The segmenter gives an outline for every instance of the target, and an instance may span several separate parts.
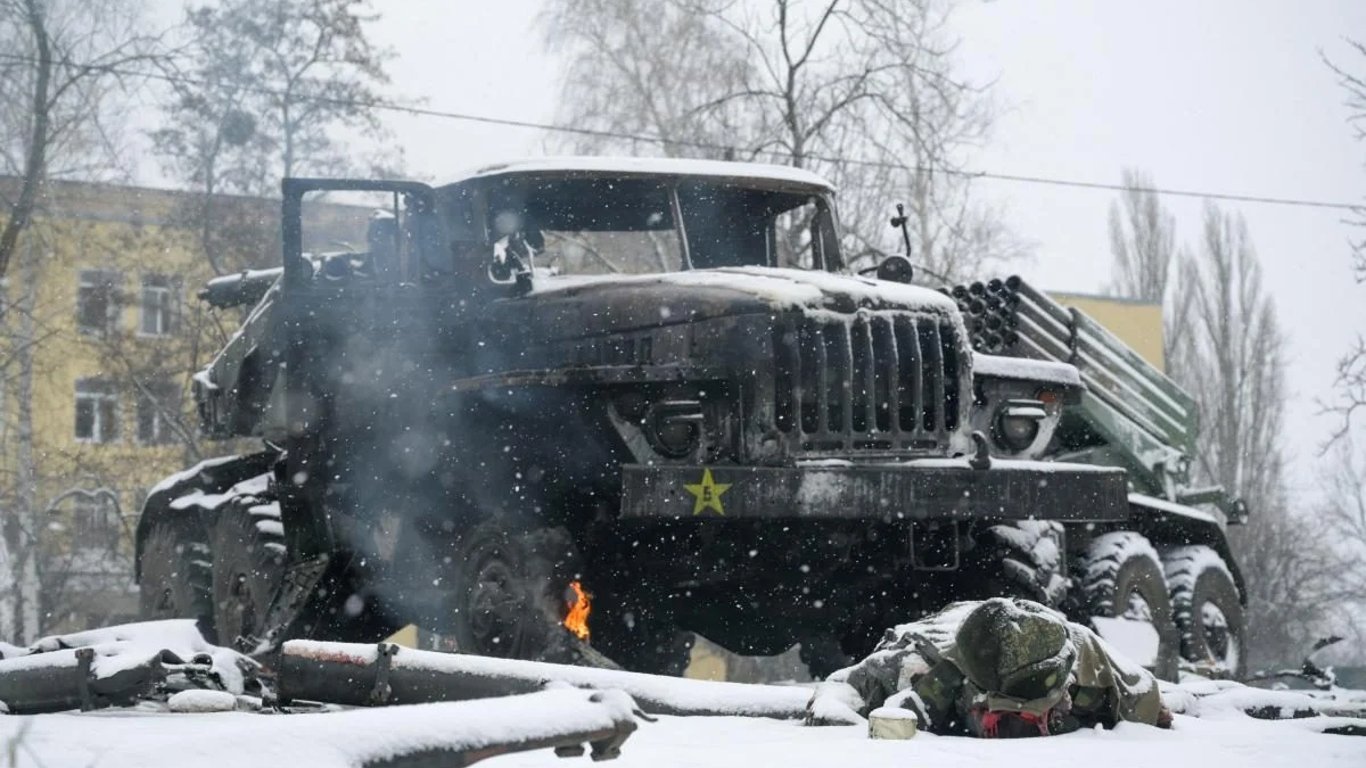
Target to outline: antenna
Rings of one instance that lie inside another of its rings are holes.
[[[902,232],[905,249],[905,256],[909,259],[912,255],[912,249],[911,240],[908,227],[908,217],[905,212],[903,203],[896,203],[897,216],[891,218],[890,223],[893,228],[899,228]]]

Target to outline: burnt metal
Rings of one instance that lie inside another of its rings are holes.
[[[273,598],[267,609],[261,625],[263,631],[260,636],[241,637],[232,639],[234,646],[241,652],[256,655],[270,652],[282,641],[312,597],[328,568],[330,560],[325,554],[312,559],[292,563],[286,572],[284,582]]]
[[[1123,470],[1057,463],[1005,466],[998,461],[990,471],[974,469],[965,462],[882,464],[788,468],[707,466],[714,483],[728,486],[719,498],[724,511],[706,508],[695,514],[696,498],[685,486],[698,484],[704,476],[704,466],[626,466],[623,470],[624,497],[621,515],[626,519],[697,520],[700,524],[711,518],[786,520],[856,520],[889,522],[923,520],[1014,520],[1045,519],[1079,522],[1125,521],[1130,514],[1125,494],[1126,477]]]
[[[777,429],[794,437],[803,452],[876,450],[885,451],[943,451],[960,418],[957,330],[937,317],[905,312],[862,312],[845,321],[821,317],[801,317],[775,328],[775,418]]]
[[[92,665],[95,653],[93,648],[65,649],[0,661],[0,698],[13,714],[36,714],[77,709],[85,711],[130,704],[143,697],[151,695],[166,678],[166,671],[158,656],[151,655],[143,662],[102,677],[92,675]]]
[[[989,470],[992,465],[990,455],[990,447],[989,442],[984,434],[979,431],[974,431],[971,436],[974,444],[974,454],[969,460],[969,465],[972,469],[982,471]]]
[[[381,643],[376,647],[377,657],[375,676],[375,681],[368,698],[370,705],[377,706],[388,704],[392,696],[393,692],[389,679],[393,656],[399,652],[399,646],[393,644]]]
[[[214,308],[225,308],[254,305],[278,282],[283,272],[282,267],[261,270],[244,270],[237,274],[223,276],[209,281],[196,296]]]
[[[84,712],[93,710],[95,706],[93,694],[90,689],[91,668],[95,653],[94,648],[78,648],[75,654],[78,662],[76,680],[81,703],[79,708]]]

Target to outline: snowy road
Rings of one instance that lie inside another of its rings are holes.
[[[734,718],[662,718],[656,723],[644,723],[624,746],[619,768],[693,766],[756,768],[763,766],[979,766],[995,768],[1008,764],[1057,767],[1152,768],[1235,766],[1322,768],[1366,766],[1366,738],[1319,734],[1327,720],[1258,721],[1232,713],[1215,719],[1178,716],[1172,732],[1127,723],[1112,731],[1089,731],[1055,738],[1002,742],[921,734],[909,741],[871,741],[860,726],[810,728],[788,721]],[[40,768],[92,768],[213,766],[305,768],[348,764],[347,740],[366,731],[380,739],[402,739],[404,729],[430,728],[441,719],[441,704],[328,714],[298,715],[214,714],[208,715],[114,712],[0,718],[0,760],[6,765]],[[493,758],[480,764],[493,768],[589,765],[588,757],[564,759],[545,751]]]

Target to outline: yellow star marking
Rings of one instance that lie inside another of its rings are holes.
[[[704,469],[704,474],[700,484],[685,484],[684,488],[695,497],[693,514],[697,515],[707,509],[714,509],[718,515],[724,515],[721,497],[733,484],[723,484],[715,482],[710,469]]]

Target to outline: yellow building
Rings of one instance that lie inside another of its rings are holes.
[[[1164,333],[1162,305],[1158,303],[1117,297],[1075,293],[1067,293],[1049,291],[1048,295],[1066,307],[1078,309],[1098,322],[1113,334],[1128,345],[1146,361],[1161,371],[1165,372],[1164,346]]]
[[[148,488],[204,451],[211,455],[232,447],[199,443],[188,386],[190,372],[202,366],[236,324],[236,317],[209,317],[192,295],[214,272],[201,254],[197,232],[188,225],[195,198],[181,193],[102,184],[49,182],[32,226],[23,238],[3,286],[5,311],[0,349],[0,466],[5,480],[0,496],[8,526],[7,549],[12,563],[29,551],[36,552],[41,631],[59,631],[136,617],[137,595],[132,580],[132,529]],[[247,239],[270,243],[278,229],[278,202],[237,198],[222,201],[258,230]],[[0,179],[0,192],[17,184],[15,179]],[[278,259],[267,251],[257,261]]]

